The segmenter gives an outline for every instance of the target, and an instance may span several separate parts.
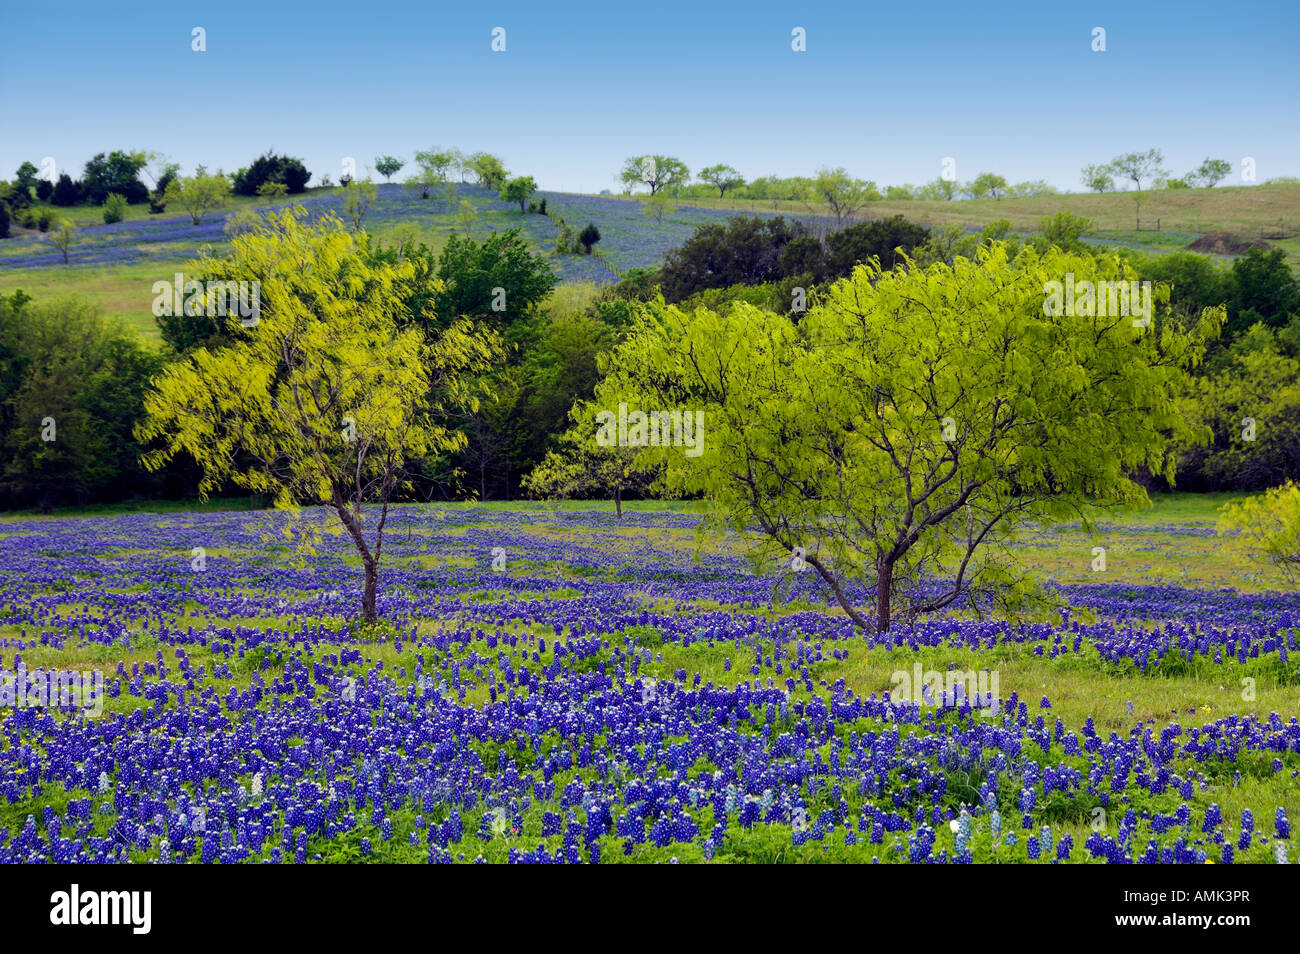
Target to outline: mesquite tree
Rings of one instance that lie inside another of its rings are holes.
[[[152,470],[184,450],[203,469],[202,494],[231,483],[273,497],[278,507],[293,509],[303,502],[321,504],[336,513],[364,567],[363,618],[374,622],[385,527],[392,495],[403,484],[405,462],[459,448],[465,438],[434,419],[442,402],[456,400],[463,374],[487,366],[491,341],[461,321],[429,341],[403,312],[416,274],[409,260],[392,263],[372,256],[364,234],[350,234],[333,215],[308,226],[301,210],[269,215],[263,227],[235,236],[229,259],[204,262],[204,272],[260,283],[259,307],[252,319],[231,316],[227,322],[228,345],[199,348],[158,375],[144,401],[146,414],[136,431],[139,441],[156,443],[142,460]],[[378,515],[366,512],[366,504],[378,504]]]
[[[805,316],[782,316],[739,302],[724,314],[655,304],[611,358],[611,372],[597,389],[596,404],[704,410],[704,452],[695,458],[672,445],[643,449],[666,464],[663,485],[683,496],[700,493],[712,502],[711,528],[756,530],[761,548],[815,569],[856,624],[884,631],[891,627],[895,599],[905,599],[911,614],[937,610],[981,590],[1017,594],[1021,589],[1014,558],[1005,545],[1018,524],[1080,515],[1086,505],[1134,505],[1147,497],[1129,475],[1140,467],[1172,477],[1174,441],[1201,436],[1178,412],[1174,398],[1185,366],[1197,360],[1222,320],[1222,309],[1207,309],[1189,329],[1158,314],[1147,324],[1128,315],[1096,315],[1098,298],[1056,309],[1046,304],[1051,282],[1117,281],[1131,277],[1119,258],[1027,249],[1012,258],[999,242],[970,260],[883,272],[873,262],[832,286]],[[863,592],[874,592],[874,615],[858,607]]]

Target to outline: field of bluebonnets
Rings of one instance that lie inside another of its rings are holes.
[[[649,504],[620,520],[593,504],[574,507],[401,506],[393,515],[376,627],[355,623],[361,575],[349,543],[327,532],[310,553],[291,542],[307,528],[331,526],[326,514],[236,511],[13,520],[0,523],[0,671],[102,670],[106,697],[99,716],[35,706],[0,708],[0,861],[11,862],[643,862],[848,861],[872,863],[1269,863],[1295,860],[1290,821],[1300,809],[1299,600],[1245,567],[1213,532],[1212,506],[1161,506],[1148,517],[1027,534],[1018,546],[1063,602],[1050,621],[1012,621],[965,612],[904,623],[879,636],[853,629],[812,577],[781,565],[756,575],[731,541],[697,552],[693,512]],[[992,711],[962,691],[913,703],[895,698],[896,673],[988,669],[1000,688]],[[1099,539],[1112,553],[1106,574],[1089,572],[1089,547]]]

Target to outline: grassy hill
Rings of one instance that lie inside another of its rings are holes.
[[[1161,250],[1183,249],[1194,239],[1211,232],[1228,232],[1246,239],[1262,239],[1285,250],[1294,268],[1300,269],[1300,183],[1144,192],[1141,208],[1142,230],[1137,230],[1137,208],[1132,192],[1068,194],[1015,198],[944,201],[929,200],[883,201],[867,204],[859,214],[866,218],[880,218],[899,214],[926,225],[980,228],[997,219],[1007,219],[1014,230],[1035,232],[1042,218],[1064,211],[1092,219],[1096,230],[1093,236],[1104,243]],[[802,215],[827,212],[823,205],[785,201],[728,199],[724,200],[681,200],[702,208]]]
[[[1142,210],[1143,227],[1159,218],[1163,229],[1203,232],[1222,230],[1247,233],[1273,229],[1281,222],[1300,232],[1300,183],[1143,192]],[[1135,224],[1135,202],[1132,192],[1107,193],[1064,194],[1014,198],[943,201],[933,200],[884,200],[866,205],[862,214],[872,218],[901,214],[925,224],[979,226],[998,218],[1007,218],[1015,229],[1034,229],[1041,217],[1064,210],[1093,219],[1099,230],[1131,230]],[[717,210],[761,209],[769,212],[798,213],[826,213],[824,206],[799,202],[743,199],[685,200],[679,201]]]
[[[363,226],[381,243],[412,239],[440,249],[452,233],[463,230],[457,216],[461,199],[470,201],[478,216],[469,233],[478,240],[495,231],[518,228],[537,251],[547,256],[563,284],[609,284],[630,267],[658,264],[668,250],[681,244],[701,225],[741,214],[771,214],[681,206],[658,221],[645,215],[638,201],[611,197],[543,192],[536,197],[547,201],[548,214],[521,214],[517,205],[501,201],[493,191],[474,185],[457,185],[454,200],[438,191],[426,200],[403,185],[379,185],[378,197]],[[22,289],[36,296],[71,294],[85,297],[149,337],[157,337],[151,309],[153,282],[168,281],[206,247],[219,255],[228,245],[225,222],[239,212],[302,205],[314,216],[332,212],[344,218],[337,190],[321,189],[283,200],[233,199],[195,226],[187,215],[149,215],[145,206],[131,207],[125,221],[109,225],[98,222],[99,209],[55,210],[74,221],[77,236],[66,265],[50,234],[24,229],[0,244],[0,290]],[[555,254],[555,241],[561,217],[578,230],[591,221],[602,231],[597,256]]]
[[[661,221],[647,215],[638,199],[542,191],[548,214],[524,214],[486,188],[457,184],[454,198],[436,191],[427,201],[405,186],[384,184],[365,222],[366,229],[382,243],[411,238],[439,249],[459,226],[459,201],[469,200],[478,216],[469,233],[480,239],[493,231],[519,227],[536,250],[548,256],[562,283],[578,285],[608,284],[631,267],[657,265],[668,250],[681,244],[701,225],[736,215],[787,215],[830,226],[826,208],[817,204],[747,200],[678,200]],[[13,237],[0,243],[0,291],[19,288],[38,296],[77,294],[153,338],[157,333],[151,310],[153,282],[168,281],[205,247],[220,253],[226,244],[226,219],[240,211],[303,204],[313,216],[333,212],[342,216],[342,202],[336,190],[321,189],[270,203],[262,199],[233,198],[195,227],[187,215],[149,215],[145,206],[131,207],[124,222],[103,225],[99,208],[56,209],[78,227],[67,265],[47,234],[17,228]],[[1300,183],[1146,193],[1142,210],[1143,230],[1134,229],[1135,203],[1130,193],[1086,194],[957,201],[883,201],[866,206],[858,215],[870,219],[898,214],[929,225],[979,228],[996,219],[1008,219],[1016,230],[1034,232],[1042,218],[1065,210],[1094,220],[1098,242],[1163,251],[1183,248],[1206,232],[1228,232],[1249,239],[1262,238],[1285,250],[1294,267],[1300,268]],[[577,229],[592,221],[602,231],[597,257],[554,253],[560,218]]]

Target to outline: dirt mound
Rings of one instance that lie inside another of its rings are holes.
[[[1214,232],[1205,234],[1188,245],[1188,250],[1219,255],[1241,255],[1251,248],[1257,248],[1267,251],[1273,246],[1261,239],[1251,239],[1228,232]]]

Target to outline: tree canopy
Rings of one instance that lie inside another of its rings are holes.
[[[405,286],[416,274],[408,262],[386,263],[367,254],[365,234],[349,233],[332,214],[306,225],[302,209],[268,215],[265,226],[233,237],[227,272],[255,276],[262,286],[259,322],[248,328],[232,317],[225,328],[229,344],[199,348],[158,375],[144,401],[146,417],[137,427],[137,438],[153,446],[144,456],[145,467],[156,469],[184,451],[204,470],[199,492],[205,495],[228,482],[273,498],[277,506],[292,509],[304,501],[332,508],[362,559],[365,577],[361,614],[375,620],[378,574],[389,499],[404,481],[407,462],[459,448],[464,437],[433,418],[432,393],[456,397],[460,375],[486,367],[493,352],[488,338],[474,334],[469,322],[457,322],[431,341],[418,328],[400,328]],[[372,518],[362,510],[367,502],[379,503],[379,514]]]
[[[526,212],[526,204],[537,189],[536,182],[532,176],[519,176],[507,180],[500,189],[499,197],[504,201],[519,203],[521,213]]]
[[[169,180],[164,192],[166,203],[174,202],[182,206],[190,216],[193,224],[198,226],[206,213],[220,204],[232,192],[229,180],[224,176],[219,176],[204,173],[189,177],[174,177]]]
[[[620,180],[629,191],[636,186],[643,185],[647,186],[653,195],[663,190],[671,194],[681,187],[686,185],[690,178],[690,172],[685,163],[675,157],[655,154],[628,157],[619,175]]]
[[[737,170],[729,165],[723,164],[717,164],[703,169],[698,173],[698,178],[719,190],[719,198],[724,197],[727,190],[745,185],[745,180]]]
[[[891,628],[893,600],[901,596],[912,614],[977,597],[982,584],[1001,582],[1009,600],[1025,593],[1006,545],[1018,523],[1082,516],[1084,504],[1121,506],[1145,501],[1145,491],[1128,476],[1143,467],[1172,477],[1174,442],[1198,437],[1180,415],[1175,390],[1222,320],[1222,309],[1209,309],[1189,328],[1157,316],[1149,328],[1135,327],[1130,318],[1045,313],[1045,288],[1069,273],[1078,281],[1128,280],[1132,273],[1121,259],[1025,248],[1013,260],[1002,243],[992,243],[971,259],[884,272],[870,263],[838,283],[799,321],[738,302],[723,314],[656,304],[610,358],[610,373],[597,390],[596,405],[703,411],[705,427],[704,453],[693,458],[674,446],[642,448],[665,465],[664,489],[684,495],[703,494],[713,505],[710,527],[756,529],[766,557],[798,555],[814,568],[855,623],[880,630]],[[869,586],[875,613],[858,608]],[[943,584],[921,586],[939,571]]]

